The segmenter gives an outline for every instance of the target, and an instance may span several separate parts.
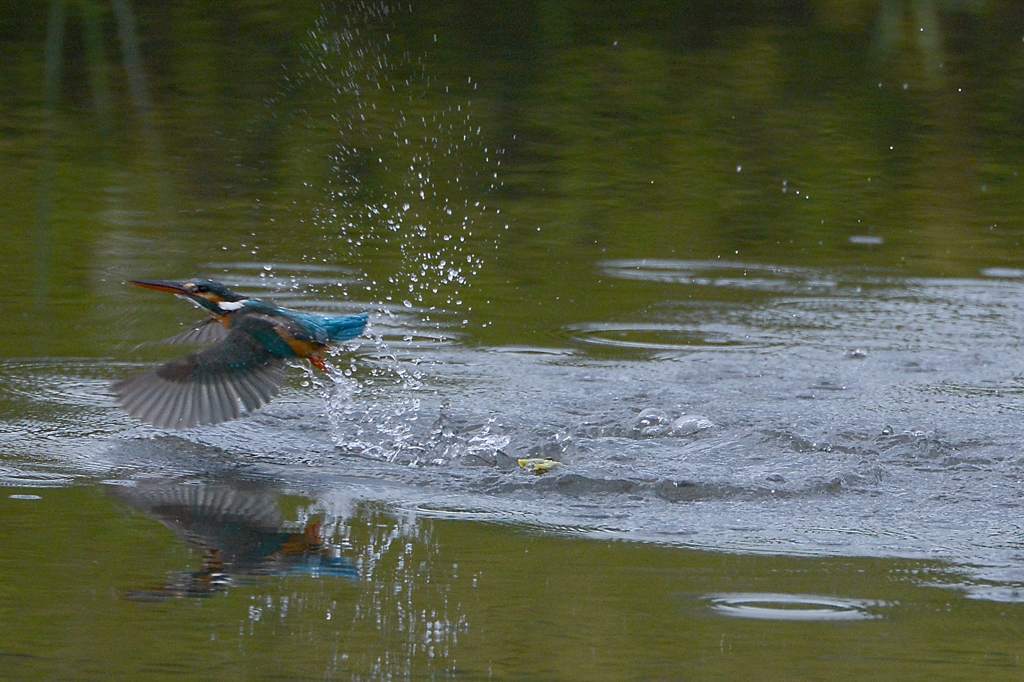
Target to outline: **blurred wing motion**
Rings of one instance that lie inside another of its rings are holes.
[[[178,334],[164,340],[163,344],[176,345],[182,344],[199,345],[208,345],[225,340],[229,333],[226,327],[215,318],[211,317]]]
[[[167,363],[153,370],[116,383],[114,389],[124,409],[133,416],[161,428],[185,428],[235,419],[264,405],[276,395],[284,379],[285,367],[282,359],[272,354],[262,339],[276,336],[275,321],[263,315],[247,315],[234,325],[223,341],[200,352]]]
[[[213,483],[149,480],[130,486],[110,486],[112,494],[133,508],[150,515],[194,548],[202,550],[202,564],[199,570],[173,573],[159,586],[128,591],[126,597],[133,600],[163,600],[173,598],[201,598],[224,592],[240,580],[260,576],[294,576],[359,580],[359,570],[343,553],[340,545],[328,542],[321,519],[315,516],[300,523],[286,521],[279,508],[277,494],[253,482],[225,480]]]
[[[116,486],[112,488],[114,495],[131,506],[151,515],[188,542],[207,549],[220,549],[233,560],[262,544],[252,539],[284,531],[286,524],[274,497],[269,494],[222,485],[181,485],[158,481],[130,486]]]

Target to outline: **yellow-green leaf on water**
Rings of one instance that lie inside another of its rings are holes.
[[[561,465],[561,462],[554,460],[543,458],[521,458],[516,461],[520,468],[526,471],[539,475],[546,473],[556,467]]]

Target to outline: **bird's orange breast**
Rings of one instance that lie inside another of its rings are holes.
[[[324,348],[323,344],[318,343],[314,341],[298,339],[290,335],[284,330],[280,329],[276,329],[278,334],[288,345],[297,357],[307,358],[322,350]]]

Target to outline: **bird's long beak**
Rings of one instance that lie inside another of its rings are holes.
[[[182,283],[178,282],[162,280],[130,280],[129,283],[136,286],[157,291],[183,296],[187,296],[189,293],[184,287]]]

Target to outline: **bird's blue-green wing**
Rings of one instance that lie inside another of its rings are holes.
[[[167,363],[155,369],[116,383],[114,390],[124,408],[129,414],[160,428],[188,428],[203,424],[213,424],[235,419],[264,405],[276,395],[284,379],[285,364],[279,355],[274,355],[260,339],[276,337],[274,320],[260,316],[248,316],[236,323],[223,341],[204,350]]]
[[[213,317],[209,317],[199,323],[175,335],[163,340],[163,344],[174,345],[208,345],[225,340],[229,333],[228,329]]]

